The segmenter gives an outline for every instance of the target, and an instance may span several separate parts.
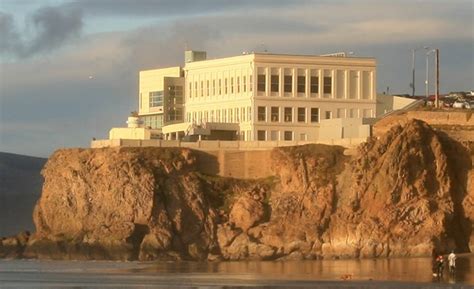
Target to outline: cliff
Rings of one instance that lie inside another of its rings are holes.
[[[430,255],[433,250],[444,251],[455,248],[465,252],[474,249],[472,226],[474,219],[474,200],[472,159],[473,146],[461,144],[420,121],[410,120],[404,124],[392,127],[386,134],[359,147],[355,156],[346,156],[341,146],[311,145],[273,149],[269,160],[274,177],[252,181],[204,175],[198,171],[198,153],[192,150],[177,148],[68,149],[55,152],[42,171],[45,181],[42,195],[34,211],[35,233],[29,237],[4,239],[0,244],[0,255],[14,247],[19,256],[37,258],[77,259],[160,260],[192,259],[196,260],[291,259],[415,256]]]

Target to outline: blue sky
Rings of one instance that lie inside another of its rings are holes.
[[[355,55],[376,57],[378,62],[377,91],[382,92],[389,86],[391,92],[409,93],[411,78],[411,48],[427,45],[441,49],[441,92],[474,89],[474,2],[470,0],[431,1],[415,0],[310,1],[250,0],[79,0],[67,1],[0,0],[0,151],[46,157],[59,147],[87,147],[92,137],[105,138],[112,126],[124,126],[127,115],[137,107],[138,70],[182,64],[184,47],[208,51],[208,57],[214,58],[239,54],[243,51],[261,51],[265,49],[273,53],[318,54],[342,51],[353,51]],[[417,94],[424,94],[424,51],[417,52]]]

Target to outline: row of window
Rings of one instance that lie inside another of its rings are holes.
[[[189,89],[189,98],[196,97],[211,96],[222,95],[251,92],[252,90],[252,75],[249,75],[249,77],[245,76],[239,77],[240,76],[235,77],[215,79],[209,80],[203,81],[205,80],[190,82],[188,83]]]
[[[280,118],[280,107],[274,106],[268,108],[264,106],[259,106],[257,109],[257,121],[264,122],[292,122],[296,122],[307,123],[307,107],[295,107],[297,108],[289,107],[284,107],[282,111],[283,111],[283,119]],[[315,123],[319,122],[319,108],[312,107],[314,108],[309,108],[310,122]],[[296,116],[296,120],[294,119],[294,115]],[[269,118],[266,117],[269,116]]]
[[[257,130],[257,140],[260,141],[264,141],[269,140],[274,141],[281,140],[288,141],[292,141],[295,139],[294,132],[292,131],[283,131],[273,130],[269,131],[263,130]],[[307,141],[307,137],[306,133],[300,133],[299,136],[299,140],[303,141]]]
[[[149,106],[150,108],[153,107],[163,106],[163,91],[152,91],[154,92],[149,92]]]
[[[277,74],[271,74],[270,77],[270,92],[278,93],[280,88],[280,76]],[[296,93],[306,93],[306,75],[300,75],[296,77]],[[284,75],[283,80],[283,91],[286,93],[293,93],[293,75]],[[266,85],[267,79],[265,74],[258,74],[257,81],[257,91],[262,92],[266,92]],[[309,87],[310,93],[319,93],[319,76],[310,76],[310,85]],[[329,76],[325,76],[323,79],[323,93],[328,94],[332,94],[332,78]]]
[[[210,122],[235,123],[251,121],[252,117],[252,111],[250,106],[246,107],[221,109],[193,112],[188,112],[185,119],[189,122],[199,123]]]

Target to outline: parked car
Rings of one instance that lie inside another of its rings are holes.
[[[454,102],[452,107],[455,108],[469,108],[471,107],[470,103],[464,100],[458,100]]]

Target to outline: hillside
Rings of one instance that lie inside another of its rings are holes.
[[[14,234],[22,230],[34,230],[33,220],[31,216],[35,203],[39,199],[43,182],[40,172],[47,160],[43,158],[34,157],[0,152],[0,235],[4,236]]]
[[[294,259],[429,256],[433,251],[446,252],[455,248],[459,253],[474,250],[474,205],[472,147],[463,145],[419,120],[410,120],[401,125],[395,125],[384,134],[358,147],[357,152],[350,156],[345,155],[343,147],[322,145],[274,148],[269,159],[273,177],[268,179],[244,180],[205,175],[199,172],[197,151],[181,148],[134,148],[64,149],[56,151],[49,159],[42,173],[45,179],[43,190],[34,212],[36,232],[30,237],[21,234],[17,239],[2,240],[0,256],[9,256],[12,248],[18,256],[34,258],[141,260],[170,260],[191,259],[195,260]]]

